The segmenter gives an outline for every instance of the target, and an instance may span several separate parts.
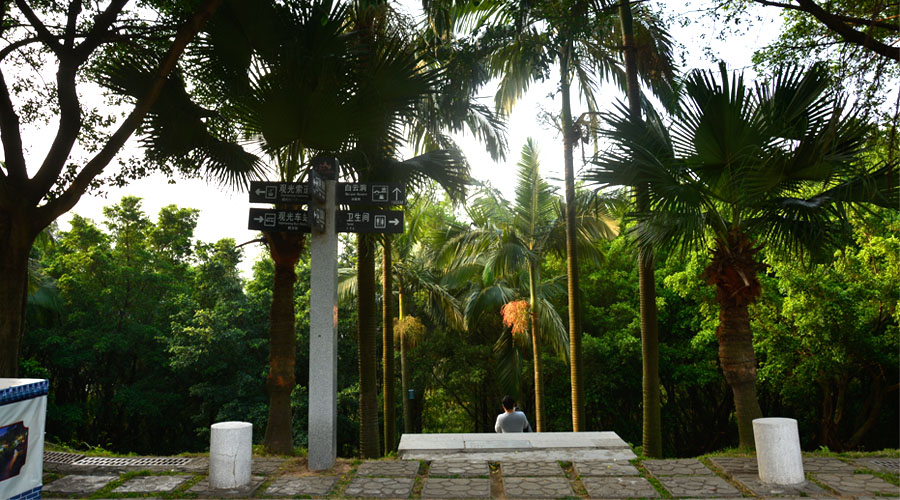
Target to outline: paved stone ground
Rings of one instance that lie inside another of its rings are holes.
[[[333,476],[312,476],[308,477],[284,477],[274,480],[265,490],[265,496],[284,497],[293,497],[299,495],[315,495],[324,496],[329,492],[337,481],[339,477]]]
[[[404,498],[408,497],[412,489],[414,482],[414,478],[392,477],[356,477],[350,483],[344,491],[344,496],[361,497],[398,498]]]
[[[173,491],[190,479],[190,476],[180,475],[182,476],[141,476],[132,478],[113,490],[114,493],[161,493]]]
[[[504,477],[564,477],[564,472],[558,463],[553,461],[525,462],[521,461],[500,462],[501,472]]]
[[[357,470],[357,475],[362,476],[378,476],[401,477],[415,477],[418,472],[420,464],[418,461],[404,460],[398,461],[372,461],[362,463]]]
[[[859,495],[874,496],[900,496],[900,487],[887,482],[880,478],[867,474],[837,473],[822,473],[815,475],[816,480],[833,490],[842,496],[855,496]]]
[[[568,481],[565,477],[503,477],[503,488],[507,499],[518,498],[551,498],[570,497],[575,495]]]
[[[423,498],[490,498],[491,494],[491,486],[489,478],[438,478],[430,477],[426,480],[421,496]]]
[[[714,475],[713,471],[696,459],[674,459],[670,460],[647,460],[643,461],[643,465],[655,476],[659,477],[668,476]]]
[[[738,474],[733,476],[736,481],[749,490],[756,496],[767,497],[819,497],[828,496],[827,492],[812,481],[806,481],[802,484],[798,485],[776,485],[764,483],[760,480],[758,475],[746,474]]]
[[[646,470],[642,471],[626,461],[602,461],[572,460],[573,472],[569,478],[558,462],[545,460],[503,460],[489,463],[484,460],[436,460],[423,468],[419,461],[388,460],[366,461],[353,469],[345,460],[344,465],[326,473],[309,475],[305,468],[298,470],[297,461],[254,458],[252,485],[237,491],[210,490],[206,476],[209,462],[204,458],[194,458],[175,467],[160,464],[137,470],[122,459],[102,466],[103,461],[87,461],[81,469],[69,463],[45,463],[44,498],[68,498],[94,495],[127,472],[146,469],[153,473],[172,471],[162,475],[138,476],[124,482],[105,496],[118,499],[136,495],[155,495],[167,498],[294,498],[298,497],[427,498],[562,498],[658,498],[661,494],[643,475],[656,478],[667,496],[678,498],[728,499],[745,495],[782,500],[835,499],[883,500],[887,496],[900,496],[900,487],[872,474],[855,472],[870,470],[883,474],[899,462],[896,458],[869,458],[844,461],[836,458],[806,457],[803,464],[811,480],[797,488],[769,485],[759,482],[755,457],[710,457],[713,470],[696,459],[645,460],[641,463]],[[258,489],[263,482],[268,482],[264,490]]]
[[[576,474],[580,476],[637,476],[640,474],[637,468],[627,462],[613,462],[591,461],[585,461],[583,462],[577,462],[573,463]]]
[[[43,487],[43,494],[61,494],[66,495],[79,493],[82,494],[89,494],[100,490],[113,480],[118,479],[118,476],[108,475],[70,475],[51,482]]]
[[[659,494],[649,481],[640,477],[588,477],[582,478],[582,482],[591,498],[656,498],[660,496]]]
[[[489,476],[490,470],[488,462],[484,461],[437,460],[431,463],[430,467],[429,476],[433,477],[437,476],[442,477],[454,476],[464,478],[470,477]]]
[[[674,497],[705,498],[738,497],[742,496],[741,492],[721,478],[716,476],[665,476],[660,478],[663,487],[669,491]]]

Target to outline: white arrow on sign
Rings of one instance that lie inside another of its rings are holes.
[[[394,196],[395,201],[400,201],[402,192],[399,188],[393,188],[395,189],[391,192],[395,195]]]
[[[255,221],[261,223],[265,220],[263,216],[259,216],[252,219]]]
[[[397,225],[400,223],[399,219],[395,219],[397,218],[387,221],[391,224],[396,226]]]
[[[255,191],[255,195],[256,194],[259,196],[266,194],[266,190],[262,189],[256,189]]]

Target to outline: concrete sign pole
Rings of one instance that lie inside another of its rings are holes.
[[[338,237],[335,218],[336,180],[326,180],[325,230],[322,234],[312,230],[310,241],[311,262],[310,301],[309,402],[308,455],[308,469],[315,471],[329,469],[335,464],[337,452],[336,434],[337,428],[337,339],[338,317],[337,284],[337,257]]]

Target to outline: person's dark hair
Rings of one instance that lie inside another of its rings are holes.
[[[503,397],[502,401],[502,405],[505,409],[510,410],[514,409],[515,407],[515,400],[509,395],[507,395]]]

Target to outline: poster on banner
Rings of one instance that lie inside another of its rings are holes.
[[[46,388],[40,396],[21,399],[19,397],[3,399],[5,394],[16,392],[17,387],[4,387],[0,383],[0,498],[11,499],[40,488],[42,483],[44,436],[44,422],[47,403]]]

